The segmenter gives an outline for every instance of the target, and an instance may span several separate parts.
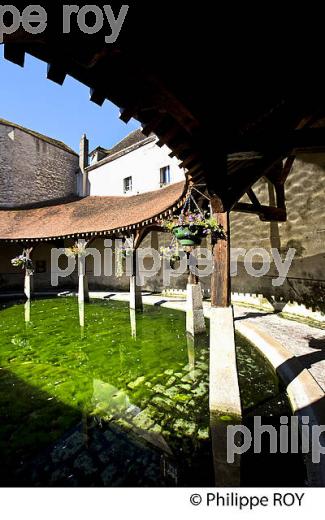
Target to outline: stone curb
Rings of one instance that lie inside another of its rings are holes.
[[[297,357],[287,351],[285,347],[279,342],[253,324],[235,321],[235,329],[257,348],[260,352],[269,362],[285,386],[293,413],[298,417],[300,426],[302,417],[309,416],[309,426],[325,426],[325,394],[320,386],[309,371],[302,366]],[[311,453],[306,458],[306,463],[309,485],[316,486],[325,486],[325,457],[321,455],[320,464],[313,463],[311,459]],[[324,440],[323,433],[320,440]]]

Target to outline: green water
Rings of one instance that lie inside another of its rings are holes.
[[[2,472],[2,481],[18,482],[22,467],[31,468],[40,453],[48,453],[48,473],[36,478],[36,483],[46,484],[56,459],[51,450],[62,437],[80,425],[89,429],[92,442],[94,436],[113,432],[120,446],[132,438],[135,458],[141,447],[158,457],[170,460],[175,459],[179,477],[170,472],[169,478],[186,483],[192,483],[191,472],[203,476],[198,483],[211,484],[212,475],[208,401],[208,344],[206,336],[194,343],[187,338],[185,332],[185,315],[181,312],[155,307],[145,307],[143,314],[130,314],[128,305],[120,302],[98,301],[86,305],[82,315],[74,298],[55,298],[32,302],[30,308],[23,304],[3,305],[0,314],[0,451]],[[237,342],[237,356],[243,407],[247,412],[278,395],[278,382],[269,366],[259,354],[239,336]],[[129,479],[132,484],[139,473],[135,461]],[[88,463],[89,481],[97,482],[95,468],[90,472]],[[150,476],[152,481],[158,480],[161,469]],[[118,453],[114,453],[114,464],[118,464]]]

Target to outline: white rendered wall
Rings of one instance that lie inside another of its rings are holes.
[[[90,195],[95,196],[119,196],[124,195],[123,188],[123,179],[130,176],[132,177],[132,191],[126,193],[129,195],[134,195],[145,192],[156,190],[160,189],[160,169],[170,165],[170,180],[172,184],[184,180],[185,176],[183,169],[179,168],[179,161],[175,158],[169,158],[170,149],[164,145],[162,148],[156,146],[155,142],[151,142],[131,152],[110,162],[99,165],[96,169],[89,171],[89,177]]]

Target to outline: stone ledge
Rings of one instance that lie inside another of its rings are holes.
[[[325,426],[325,394],[320,386],[309,371],[302,366],[297,357],[287,351],[287,349],[279,342],[266,333],[250,323],[242,323],[237,321],[235,324],[236,331],[242,335],[259,350],[262,355],[267,359],[285,386],[291,407],[294,414],[299,418],[300,423],[302,416],[308,416],[310,426],[316,425],[321,426]],[[307,468],[309,483],[314,486],[325,486],[325,462],[324,455],[319,464],[313,463],[307,458],[306,464]]]

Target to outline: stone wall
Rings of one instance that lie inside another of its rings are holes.
[[[0,121],[0,208],[20,207],[25,205],[69,197],[76,193],[76,173],[78,169],[78,157],[63,147],[56,146],[50,142],[37,137],[25,131],[5,124]]]
[[[243,294],[258,294],[270,301],[274,301],[278,304],[296,303],[305,305],[312,310],[325,312],[325,158],[325,154],[306,154],[298,157],[295,161],[291,172],[286,183],[286,198],[288,217],[287,222],[281,223],[271,223],[261,222],[257,216],[233,213],[231,219],[232,247],[247,249],[257,247],[265,248],[269,253],[272,247],[278,249],[283,259],[290,248],[294,248],[296,252],[285,283],[279,287],[275,287],[272,283],[277,276],[277,270],[273,262],[268,273],[260,277],[252,277],[247,274],[243,264],[243,257],[239,257],[238,275],[232,278],[232,291]],[[254,187],[256,193],[261,201],[265,203],[274,196],[271,186],[264,180],[260,180]],[[260,259],[256,257],[255,267],[258,268]]]

